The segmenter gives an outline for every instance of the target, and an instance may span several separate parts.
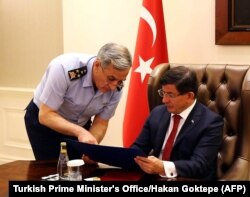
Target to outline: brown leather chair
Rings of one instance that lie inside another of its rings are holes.
[[[182,64],[194,70],[197,74],[199,84],[198,95],[197,99],[211,109],[224,117],[224,124],[222,144],[221,150],[218,154],[218,163],[217,174],[219,180],[250,180],[250,65],[217,65],[213,64],[205,65]],[[148,82],[148,98],[150,111],[157,105],[162,104],[162,98],[158,95],[157,90],[161,88],[159,82],[160,78],[169,68],[177,66],[181,64],[161,64],[153,69]]]

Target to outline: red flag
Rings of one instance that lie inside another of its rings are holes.
[[[162,0],[143,0],[143,5],[140,18],[138,34],[134,56],[131,75],[126,107],[123,128],[123,143],[124,147],[129,147],[134,141],[138,135],[141,130],[146,119],[149,114],[148,102],[147,95],[147,82],[150,74],[153,68],[157,65],[161,63],[168,63],[168,58],[167,45],[163,11]]]

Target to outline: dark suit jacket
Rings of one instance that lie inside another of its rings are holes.
[[[212,180],[216,179],[216,174],[217,156],[222,140],[223,118],[202,104],[197,102],[187,118],[178,135],[171,153],[170,160],[174,162],[178,175],[179,176],[184,177],[195,178],[205,180]],[[154,108],[146,121],[140,134],[136,140],[132,145],[133,148],[141,148],[147,155],[153,148],[154,152],[153,155],[157,157],[159,156],[163,144],[170,120],[171,115],[167,110],[166,105],[161,105]]]

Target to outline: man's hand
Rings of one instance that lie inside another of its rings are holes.
[[[97,165],[98,165],[96,161],[90,159],[87,155],[83,155],[82,158],[86,164]]]
[[[159,159],[154,156],[150,156],[146,157],[136,156],[134,160],[140,167],[143,171],[149,174],[165,174],[164,170],[163,161]]]
[[[78,137],[78,141],[81,142],[92,144],[98,144],[98,143],[95,137],[89,132],[85,130],[86,131],[81,132],[79,136]]]

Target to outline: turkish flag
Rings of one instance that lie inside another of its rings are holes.
[[[138,32],[136,45],[133,62],[131,75],[126,106],[123,127],[123,143],[124,147],[129,147],[134,141],[138,135],[141,130],[146,119],[149,114],[149,111],[147,95],[147,83],[149,76],[151,72],[154,67],[161,63],[167,63],[168,61],[167,43],[166,38],[164,19],[162,3],[162,0],[143,0],[143,4],[140,17],[139,28]]]

